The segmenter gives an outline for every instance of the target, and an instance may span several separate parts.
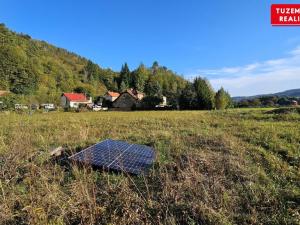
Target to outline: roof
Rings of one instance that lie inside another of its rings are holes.
[[[112,97],[119,97],[120,94],[117,92],[108,91],[107,94],[108,95]]]
[[[2,96],[6,96],[5,95],[9,94],[9,91],[0,90],[0,97]]]
[[[143,93],[131,88],[132,89],[128,89],[123,93],[128,93],[129,94],[133,97],[137,99],[138,99],[138,96],[136,95],[140,94],[143,95]]]
[[[127,93],[131,96],[136,99],[138,99],[136,94],[130,89],[127,89],[127,90],[122,93],[122,94]]]
[[[144,95],[144,93],[138,91],[132,88],[130,89],[128,89],[121,93],[114,102],[116,102],[122,95],[127,93],[128,94],[133,98],[136,100],[138,100],[138,101],[142,99],[138,98],[138,94]]]
[[[63,93],[64,96],[70,101],[83,102],[87,101],[87,99],[85,95],[86,94],[78,93]]]

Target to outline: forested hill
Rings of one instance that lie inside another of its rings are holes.
[[[160,92],[165,95],[170,96],[176,95],[186,86],[186,81],[167,68],[161,66],[156,62],[149,68],[142,64],[131,72],[126,64],[123,65],[121,71],[116,72],[109,69],[105,69],[85,58],[70,52],[62,48],[58,48],[43,41],[33,40],[30,36],[13,32],[6,28],[4,24],[0,24],[0,90],[9,90],[11,93],[24,96],[38,102],[43,102],[50,101],[57,102],[62,92],[79,91],[84,91],[95,97],[101,95],[107,90],[121,91],[127,88],[132,87],[145,92]]]
[[[274,96],[281,97],[300,97],[300,88],[298,89],[294,89],[288,90],[281,92],[270,94],[266,94],[251,96],[243,96],[233,97],[233,100],[239,102],[237,101],[248,100],[264,97],[276,97]]]

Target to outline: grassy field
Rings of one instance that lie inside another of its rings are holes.
[[[0,224],[158,224],[300,224],[300,113],[282,114],[269,114],[262,110],[200,111],[140,112],[62,113],[57,112],[31,115],[21,115],[13,113],[0,113]],[[67,154],[77,152],[86,147],[106,138],[116,139],[153,146],[157,153],[157,158],[148,175],[137,177],[98,171],[69,164],[67,160],[55,160],[50,157],[49,150],[62,145],[67,148]]]

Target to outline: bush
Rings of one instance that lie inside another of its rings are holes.
[[[145,109],[154,109],[156,105],[158,105],[163,101],[162,97],[158,96],[147,96],[143,98],[142,103],[142,108]]]

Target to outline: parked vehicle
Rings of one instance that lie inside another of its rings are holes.
[[[95,111],[101,111],[102,109],[102,107],[98,105],[93,105],[92,110]]]
[[[33,104],[30,106],[31,110],[38,110],[39,109],[39,105],[37,104]]]
[[[23,104],[15,104],[15,109],[17,110],[21,110],[28,109],[28,106]]]
[[[55,110],[55,105],[51,103],[47,103],[45,104],[41,104],[41,108],[48,110]]]

